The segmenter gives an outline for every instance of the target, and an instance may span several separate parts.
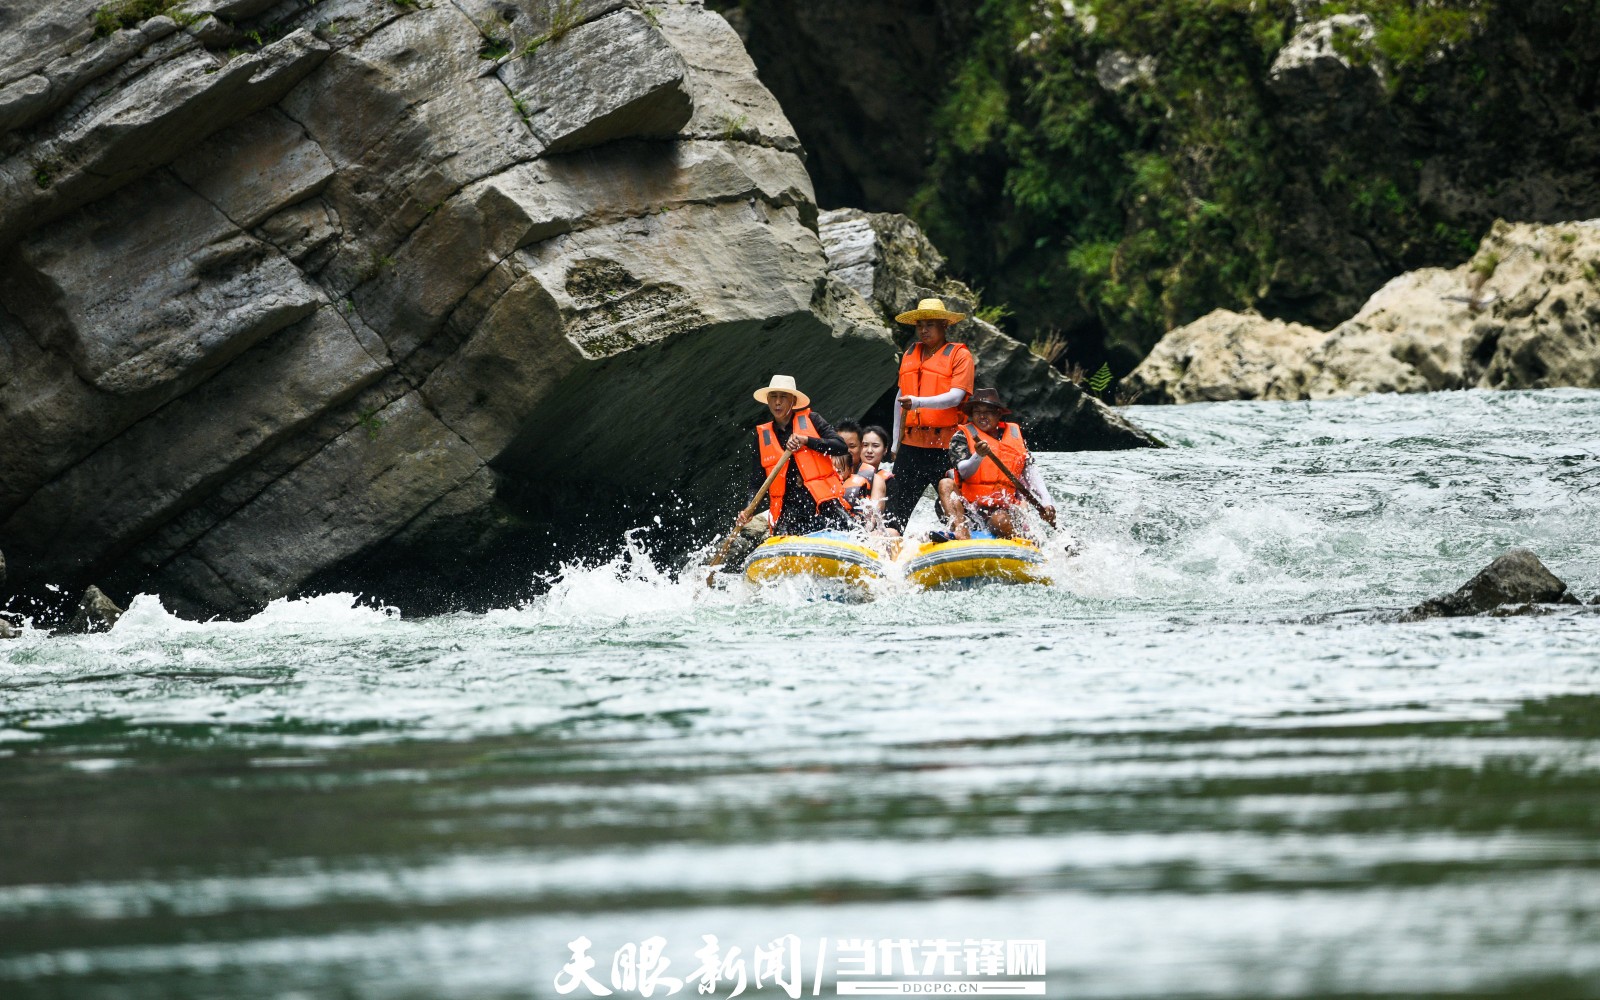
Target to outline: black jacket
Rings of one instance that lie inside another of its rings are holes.
[[[820,436],[807,438],[807,446],[830,457],[848,454],[848,446],[831,425],[813,409],[809,415],[813,426]],[[751,500],[766,478],[767,472],[761,464],[759,436],[754,434],[751,441],[752,465],[747,501]],[[805,494],[805,486],[796,463],[790,461],[785,470],[785,495],[790,497]],[[777,426],[773,420],[780,447],[787,445],[791,435],[790,426]]]

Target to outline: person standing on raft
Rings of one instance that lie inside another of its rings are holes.
[[[971,522],[1003,539],[1020,533],[1014,514],[1022,501],[1012,481],[999,466],[1004,465],[1043,506],[1041,517],[1054,528],[1056,511],[1043,478],[1023,440],[1019,425],[1000,419],[1012,413],[994,388],[977,389],[967,406],[972,418],[953,435],[948,452],[951,473],[938,483],[940,502],[958,539],[970,539]]]
[[[903,354],[899,370],[892,449],[894,476],[889,482],[886,512],[887,523],[902,530],[928,486],[936,486],[948,471],[947,451],[956,428],[967,422],[961,406],[974,389],[975,365],[967,345],[947,341],[948,327],[966,318],[966,314],[948,311],[940,298],[920,300],[916,309],[896,315],[896,322],[915,326],[917,342]]]
[[[753,398],[766,404],[773,419],[756,427],[749,495],[752,499],[785,451],[794,453],[783,474],[772,482],[768,496],[772,535],[798,535],[825,529],[849,530],[852,525],[844,499],[844,485],[834,465],[833,456],[847,455],[850,449],[828,422],[810,409],[810,398],[798,390],[792,376],[775,375],[768,386],[756,391]],[[741,529],[749,519],[741,513],[736,522]]]

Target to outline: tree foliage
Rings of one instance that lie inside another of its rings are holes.
[[[1285,233],[1300,223],[1309,204],[1377,255],[1389,270],[1465,259],[1490,219],[1452,215],[1424,203],[1422,158],[1366,136],[1309,150],[1283,121],[1268,79],[1274,60],[1298,24],[1335,14],[1365,14],[1374,29],[1363,40],[1335,39],[1357,59],[1381,61],[1386,90],[1379,97],[1403,111],[1446,100],[1463,113],[1493,117],[1492,98],[1470,94],[1498,69],[1477,41],[1495,32],[1495,17],[1533,17],[1510,0],[1354,0],[1296,5],[1286,0],[982,0],[976,21],[982,27],[957,66],[934,126],[936,148],[924,185],[908,208],[962,273],[1014,307],[1025,335],[1047,327],[1066,330],[1079,357],[1103,353],[1130,365],[1167,330],[1218,307],[1262,308],[1291,318],[1314,275],[1295,285],[1286,271]],[[1595,0],[1558,4],[1575,22],[1592,23]],[[1516,141],[1516,122],[1506,121],[1503,140]],[[1551,0],[1532,0],[1548,14]]]

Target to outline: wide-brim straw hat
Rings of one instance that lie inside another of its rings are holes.
[[[895,318],[898,323],[913,324],[923,320],[942,320],[952,324],[957,323],[967,318],[966,314],[947,310],[942,300],[937,298],[921,299],[915,309],[899,314]]]
[[[1013,411],[1004,404],[997,390],[993,388],[978,388],[963,404],[962,408],[970,414],[972,407],[980,405],[998,408],[1001,416],[1010,415]]]
[[[782,392],[796,396],[796,407],[804,407],[809,406],[810,400],[808,396],[797,389],[795,380],[792,376],[782,375],[774,375],[769,385],[755,391],[753,395],[756,400],[764,404],[768,402],[768,396],[773,392]]]

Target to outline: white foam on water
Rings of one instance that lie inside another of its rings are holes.
[[[556,624],[591,621],[622,621],[644,617],[691,613],[704,604],[726,603],[737,598],[735,593],[706,585],[706,572],[692,567],[676,575],[671,568],[659,565],[639,537],[645,529],[633,529],[624,533],[621,549],[609,560],[600,564],[566,563],[547,579],[549,591],[518,606],[489,612],[485,617],[488,623],[513,625]]]

